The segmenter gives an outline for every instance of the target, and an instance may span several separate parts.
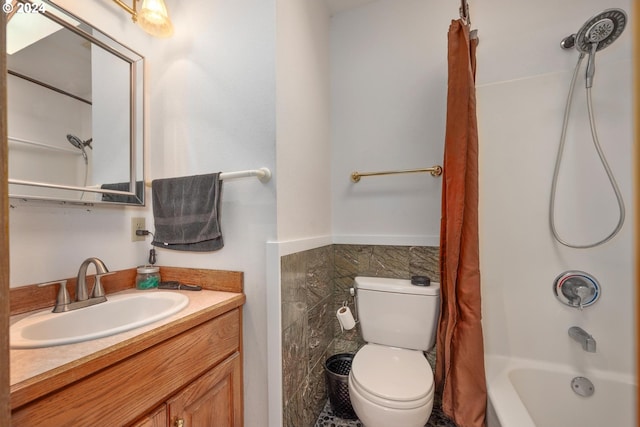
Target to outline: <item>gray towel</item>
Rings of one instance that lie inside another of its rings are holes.
[[[219,173],[186,177],[152,180],[152,189],[153,210],[155,226],[155,232],[152,245],[175,250],[201,252],[219,250],[224,246],[220,225],[220,203],[222,188],[222,182],[219,178]]]

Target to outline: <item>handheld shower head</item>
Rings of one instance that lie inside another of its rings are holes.
[[[92,149],[91,142],[92,144],[92,138],[90,138],[85,141],[83,141],[78,137],[72,134],[67,134],[67,140],[78,149],[81,149],[81,147],[87,147],[87,146]]]
[[[81,150],[85,163],[86,165],[88,162],[88,157],[85,149],[85,145],[88,145],[88,142],[86,143],[76,136],[72,134],[67,134],[67,141],[75,147]]]
[[[627,16],[624,10],[615,8],[607,9],[589,19],[575,35],[575,46],[578,51],[584,53],[589,54],[593,54],[593,43],[597,44],[596,51],[602,50],[611,44],[621,35],[625,28],[627,20]]]
[[[67,134],[67,140],[75,147],[79,149],[83,149],[84,145],[83,141],[79,138],[76,136],[72,134]]]
[[[580,52],[582,58],[585,54],[589,54],[586,72],[586,88],[592,87],[595,73],[595,53],[607,47],[615,41],[623,33],[627,20],[627,16],[624,10],[615,8],[605,10],[589,19],[580,29],[577,33],[564,38],[560,43],[562,48],[567,49],[574,47]]]

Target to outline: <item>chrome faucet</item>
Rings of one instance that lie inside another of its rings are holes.
[[[76,301],[71,301],[66,285],[68,280],[61,280],[42,284],[38,286],[46,286],[54,284],[59,284],[60,286],[53,311],[54,313],[65,312],[101,303],[107,301],[103,287],[101,283],[101,277],[112,274],[100,259],[93,257],[87,259],[81,264],[76,281]],[[96,268],[95,282],[89,298],[89,295],[86,280],[87,270],[90,264],[94,264]]]
[[[596,351],[596,342],[594,338],[588,333],[581,328],[576,326],[574,326],[569,328],[568,333],[571,338],[580,343],[583,349],[588,352],[595,353]]]

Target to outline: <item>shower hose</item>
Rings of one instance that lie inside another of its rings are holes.
[[[594,145],[604,168],[616,197],[619,209],[619,219],[617,224],[611,233],[603,239],[593,243],[581,245],[569,243],[560,237],[557,231],[554,218],[556,190],[559,172],[563,154],[574,89],[581,64],[585,54],[581,52],[572,78],[572,79],[564,113],[563,123],[559,147],[553,175],[550,200],[549,215],[550,225],[553,236],[558,242],[570,248],[585,249],[596,247],[609,241],[619,232],[623,225],[625,217],[625,208],[623,199],[621,193],[601,147],[596,130],[595,121],[595,116],[593,110],[591,92],[591,87],[586,88],[587,103],[589,120],[591,133]]]
[[[88,173],[88,161],[86,161],[85,165],[84,178],[84,182],[83,187],[86,187],[87,185]],[[82,200],[84,196],[85,192],[83,190],[80,194],[79,199]]]

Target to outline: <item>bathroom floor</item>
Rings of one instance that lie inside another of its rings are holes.
[[[315,427],[362,427],[362,423],[357,420],[347,420],[339,418],[332,413],[329,401],[327,401],[323,410],[316,422]],[[428,422],[425,427],[456,427],[456,424],[451,421],[442,413],[440,399],[437,394],[435,398],[433,410]]]

